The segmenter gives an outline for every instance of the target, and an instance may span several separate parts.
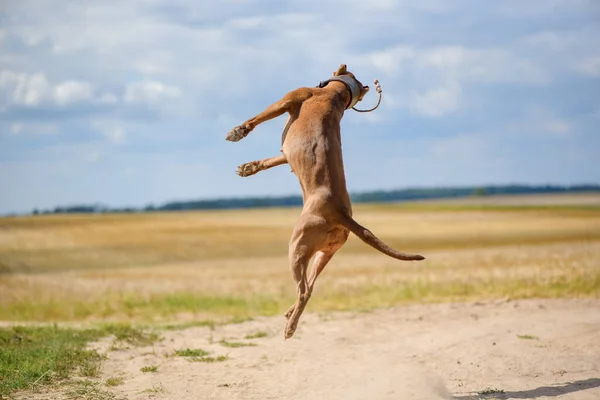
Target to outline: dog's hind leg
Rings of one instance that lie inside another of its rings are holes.
[[[309,298],[312,293],[316,279],[323,270],[327,264],[332,258],[336,251],[328,252],[318,251],[316,254],[312,264],[312,269],[310,275],[308,279],[308,290]],[[296,306],[295,302],[287,311],[284,315],[285,315],[286,319],[290,318]]]
[[[310,276],[308,281],[309,289],[309,293],[313,294],[312,293],[316,280],[325,267],[333,257],[336,251],[331,251],[327,252],[319,251],[316,255],[314,260],[313,265]]]
[[[346,242],[350,233],[346,230],[334,229],[327,232],[326,241],[326,247],[316,252],[315,258],[314,258],[310,275],[308,279],[308,288],[309,298],[312,294],[315,283],[318,277],[335,254]],[[284,315],[288,320],[293,313],[296,304],[293,304]]]
[[[287,163],[287,161],[284,155],[279,156],[251,162],[243,164],[238,167],[236,172],[239,176],[244,177],[250,176],[267,169]]]
[[[303,312],[311,294],[309,283],[307,277],[307,272],[309,261],[319,248],[321,248],[327,237],[328,227],[324,219],[304,214],[295,228],[290,242],[289,253],[290,268],[297,285],[297,299],[289,315],[285,329],[284,335],[285,339],[291,338],[296,330],[300,317]]]
[[[285,340],[291,338],[295,332],[301,315],[310,297],[307,275],[307,268],[312,255],[306,247],[306,246],[299,245],[291,251],[290,262],[293,275],[297,285],[297,299],[293,307],[292,312],[287,321],[284,333]]]

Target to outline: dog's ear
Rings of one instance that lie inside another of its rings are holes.
[[[339,68],[333,74],[333,76],[336,76],[341,75],[347,73],[347,69],[346,64],[341,64]]]

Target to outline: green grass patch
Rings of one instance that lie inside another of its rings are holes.
[[[123,377],[110,377],[105,380],[105,385],[108,387],[115,387],[123,384],[125,380],[124,379]]]
[[[182,330],[194,327],[207,327],[213,330],[217,326],[227,325],[232,324],[237,324],[247,322],[252,320],[252,317],[237,317],[229,317],[225,319],[221,318],[220,317],[220,321],[209,320],[191,321],[184,322],[180,323],[161,325],[159,329],[169,331],[176,330]]]
[[[146,393],[155,394],[162,393],[166,392],[165,388],[163,387],[162,383],[159,382],[158,386],[153,384],[152,388],[146,389],[143,391],[142,392],[142,393]]]
[[[7,395],[13,392],[66,379],[72,374],[90,377],[98,376],[100,362],[103,357],[95,351],[86,349],[87,343],[101,338],[107,333],[96,329],[63,329],[55,326],[35,327],[22,327],[17,326],[9,328],[0,328],[0,394]]]
[[[46,321],[50,320],[69,321],[78,321],[96,317],[106,318],[118,314],[126,314],[128,318],[144,321],[167,320],[174,315],[182,313],[201,313],[215,316],[215,321],[204,321],[187,323],[187,327],[198,326],[213,326],[218,323],[234,323],[247,321],[254,315],[276,315],[282,305],[280,299],[263,297],[242,298],[233,296],[208,296],[185,292],[176,293],[160,294],[144,297],[129,294],[107,293],[100,299],[86,300],[63,299],[51,301],[41,301],[31,300],[13,303],[0,309],[0,320],[19,321]],[[172,329],[186,328],[186,323],[174,325]]]
[[[482,298],[492,299],[505,298],[519,299],[538,298],[561,298],[594,297],[600,296],[600,270],[579,275],[575,271],[571,274],[544,278],[492,278],[450,281],[432,281],[424,279],[406,283],[382,284],[367,284],[341,291],[330,291],[312,297],[310,305],[312,312],[360,310],[366,311],[377,308],[413,303],[436,303],[452,301],[469,301]]]
[[[201,349],[188,349],[190,348],[182,350],[177,350],[175,351],[175,355],[182,357],[201,357],[205,356],[209,354],[210,353]]]
[[[267,332],[261,331],[259,331],[254,333],[248,334],[243,338],[247,339],[251,339],[264,338],[268,336]]]
[[[157,372],[158,368],[158,366],[154,365],[152,366],[145,366],[140,369],[141,372],[146,373],[153,373]]]
[[[257,345],[253,343],[237,342],[232,342],[224,340],[221,340],[219,343],[223,346],[231,348],[249,347],[256,346],[258,346]]]
[[[99,376],[101,364],[104,357],[95,350],[87,349],[87,344],[113,334],[117,341],[128,343],[137,346],[149,345],[159,338],[155,333],[125,325],[107,325],[86,329],[61,328],[56,325],[31,327],[17,326],[5,328],[0,328],[0,395],[9,395],[14,392],[65,380],[72,376],[95,378]],[[96,390],[92,384],[76,389],[83,391]]]
[[[133,327],[127,324],[108,324],[101,327],[105,331],[115,336],[115,341],[126,343],[130,345],[138,347],[150,345],[162,339],[156,332],[145,329]]]
[[[540,339],[536,336],[529,335],[525,334],[526,335],[519,335],[518,333],[517,337],[520,339],[531,340],[537,340]]]
[[[182,330],[194,327],[207,327],[213,330],[218,324],[217,322],[209,320],[204,320],[200,321],[191,321],[179,323],[170,324],[162,325],[160,329],[167,331]]]
[[[190,359],[190,361],[197,362],[213,363],[217,362],[221,362],[225,361],[229,359],[229,357],[225,355],[219,355],[221,356],[214,357],[210,356],[200,357],[194,357]]]
[[[211,313],[217,315],[225,315],[240,320],[245,320],[251,316],[258,310],[271,314],[274,314],[278,312],[279,303],[277,299],[263,297],[241,298],[233,296],[209,296],[199,295],[196,293],[178,292],[165,295],[158,295],[147,299],[131,298],[123,300],[125,307],[137,313],[156,313],[167,316],[175,313],[190,312]]]
[[[65,399],[73,400],[77,399],[94,400],[113,400],[117,397],[115,395],[107,391],[102,388],[102,382],[96,382],[88,380],[78,382],[74,385],[65,393],[66,395]]]
[[[210,353],[201,349],[188,349],[190,348],[182,350],[176,350],[175,355],[187,358],[189,361],[196,362],[207,362],[205,363],[221,362],[227,360],[228,356],[223,355],[215,357],[207,355]]]
[[[448,276],[438,280],[425,278],[408,282],[393,282],[389,284],[363,284],[359,286],[341,289],[337,288],[330,288],[313,296],[309,304],[309,309],[314,312],[366,309],[412,303],[427,302],[466,301],[483,298],[490,299],[508,297],[515,299],[533,298],[596,297],[600,296],[600,270],[596,269],[579,270],[574,268],[570,272],[558,275],[527,277],[502,276],[497,278],[483,277],[465,280],[458,274],[456,278]],[[165,320],[176,317],[180,313],[200,312],[215,321],[204,320],[168,325],[160,329],[173,330],[196,326],[213,327],[222,324],[249,320],[253,317],[279,315],[295,300],[293,292],[289,291],[283,295],[271,298],[259,297],[240,298],[224,296],[208,297],[196,293],[186,292],[158,296],[130,303],[129,314],[133,320],[144,321],[159,315]],[[117,325],[111,325],[106,328],[124,343],[138,346],[151,343],[159,339],[156,334]],[[71,315],[70,309],[81,305],[86,308],[95,302],[85,303],[78,301],[66,302],[56,309],[63,310],[60,314],[68,320]],[[20,312],[11,304],[4,313],[18,317]],[[34,320],[45,320],[47,316],[42,309]],[[434,266],[427,271],[441,271]],[[30,302],[31,307],[38,303]]]

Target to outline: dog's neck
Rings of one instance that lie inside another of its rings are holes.
[[[325,87],[329,83],[334,81],[341,82],[345,85],[347,90],[349,94],[350,99],[345,109],[349,109],[353,107],[358,103],[361,91],[360,87],[356,80],[351,77],[347,75],[338,75],[340,76],[335,76],[319,83],[317,87],[321,88]]]

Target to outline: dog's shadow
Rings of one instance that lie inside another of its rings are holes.
[[[510,391],[501,393],[497,393],[489,395],[471,395],[450,398],[453,400],[467,400],[492,398],[495,399],[534,399],[545,396],[546,397],[555,397],[575,392],[596,388],[600,387],[600,378],[590,378],[588,379],[570,382],[561,385],[549,386],[542,386],[534,389],[519,391]]]

